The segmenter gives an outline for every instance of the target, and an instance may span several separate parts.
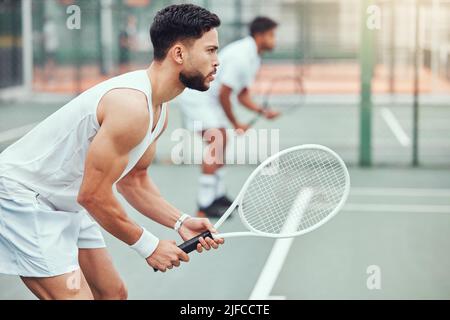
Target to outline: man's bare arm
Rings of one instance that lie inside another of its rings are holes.
[[[238,101],[244,106],[248,109],[254,111],[258,113],[262,113],[262,115],[268,119],[272,119],[277,117],[281,114],[277,111],[274,111],[270,109],[266,108],[266,109],[262,108],[257,104],[254,102],[250,94],[250,91],[246,88],[245,88],[239,93],[238,97]]]
[[[90,146],[87,155],[83,180],[79,192],[78,201],[94,218],[103,228],[117,238],[130,245],[138,240],[142,232],[141,228],[129,219],[125,211],[113,194],[113,185],[120,177],[127,165],[129,152],[143,139],[148,129],[149,119],[146,97],[141,93],[128,89],[118,89],[110,92],[103,98],[99,106],[101,127]]]
[[[146,135],[149,125],[149,112],[145,95],[130,89],[118,89],[110,92],[102,100],[99,106],[100,111],[98,116],[101,128],[91,144],[87,156],[83,181],[78,196],[78,201],[94,218],[101,226],[111,234],[136,249],[140,255],[144,257],[149,265],[163,272],[176,266],[180,266],[180,261],[189,261],[189,256],[176,246],[175,241],[158,240],[155,248],[154,236],[133,222],[127,215],[125,211],[113,194],[113,185],[120,177],[126,168],[130,151],[139,144]]]
[[[219,94],[219,100],[223,108],[226,115],[231,123],[235,126],[237,123],[237,121],[232,110],[232,105],[231,98],[232,88],[229,87],[225,85],[221,85],[220,91]]]
[[[232,88],[231,88],[226,85],[221,85],[220,91],[219,94],[219,100],[227,117],[232,124],[235,129],[239,129],[243,131],[246,131],[249,127],[248,125],[238,122],[232,110],[232,105],[231,98]]]
[[[256,112],[260,113],[264,110],[259,105],[255,103],[251,97],[249,90],[246,88],[244,88],[238,95],[238,101],[244,106],[248,109]]]
[[[173,228],[176,222],[181,216],[181,212],[166,200],[163,198],[158,189],[149,176],[147,171],[153,160],[156,149],[156,142],[154,142],[134,168],[124,177],[117,183],[117,189],[132,206],[139,212],[153,220],[170,228]],[[207,230],[213,233],[217,232],[208,219],[187,219],[178,232],[184,240],[190,239]],[[202,252],[202,248],[209,250],[211,247],[216,249],[218,245],[223,243],[223,239],[202,238],[197,248],[198,252]]]
[[[124,177],[117,183],[117,189],[132,206],[138,211],[144,215],[157,222],[170,228],[172,228],[180,216],[181,215],[180,211],[163,198],[156,186],[148,175],[147,170],[153,160],[156,149],[156,142],[154,142],[134,168]]]

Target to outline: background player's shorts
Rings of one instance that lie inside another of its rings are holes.
[[[183,93],[176,99],[176,103],[180,108],[183,118],[183,124],[186,129],[193,131],[199,131],[214,128],[229,128],[230,124],[228,119],[226,116],[224,111],[217,98],[212,96],[205,92],[201,92],[190,89],[188,94]]]
[[[0,273],[32,277],[49,277],[71,272],[79,268],[78,259],[78,248],[105,248],[105,243],[99,225],[92,219],[86,211],[74,212],[67,212],[55,210],[53,206],[35,192],[16,182],[0,177]]]

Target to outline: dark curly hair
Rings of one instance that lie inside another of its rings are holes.
[[[171,5],[159,11],[156,15],[150,29],[150,35],[154,50],[154,59],[159,61],[165,59],[168,49],[176,42],[191,39],[198,39],[202,37],[204,33],[219,26],[221,22],[218,16],[201,7],[191,4],[181,4],[179,5]]]

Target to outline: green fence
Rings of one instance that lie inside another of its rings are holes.
[[[21,57],[22,53],[22,41],[21,6],[21,2],[9,0],[10,1],[0,1],[0,88],[13,86],[21,84],[22,80],[22,61]]]

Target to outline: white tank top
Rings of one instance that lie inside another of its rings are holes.
[[[84,209],[77,202],[78,192],[82,181],[85,164],[85,160],[90,144],[96,135],[100,127],[96,113],[98,105],[102,97],[112,89],[121,88],[129,88],[139,90],[145,94],[148,102],[150,121],[146,137],[129,153],[129,160],[125,170],[116,182],[128,173],[136,164],[150,145],[162,131],[166,116],[166,104],[162,106],[159,120],[153,132],[152,131],[154,121],[151,100],[151,85],[145,69],[121,75],[103,82],[86,91],[65,105],[47,118],[27,134],[0,154],[0,177],[15,181],[33,190],[52,203],[57,210],[76,212]]]

